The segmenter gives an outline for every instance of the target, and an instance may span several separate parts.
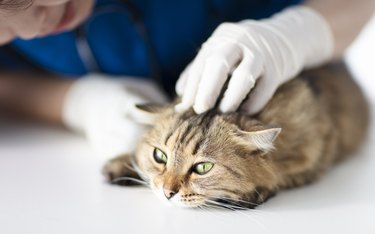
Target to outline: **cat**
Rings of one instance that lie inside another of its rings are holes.
[[[184,113],[175,113],[173,104],[165,106],[139,105],[139,109],[152,127],[141,139],[134,155],[123,155],[108,162],[102,170],[110,182],[122,184],[141,178],[162,199],[178,206],[197,207],[208,206],[212,207],[253,208],[262,203],[282,189],[300,186],[316,181],[333,164],[353,154],[365,139],[369,121],[369,114],[367,102],[359,87],[355,83],[342,63],[337,63],[304,72],[294,79],[282,85],[277,91],[271,100],[261,112],[251,117],[241,112],[222,114],[215,109],[198,115],[191,110]]]

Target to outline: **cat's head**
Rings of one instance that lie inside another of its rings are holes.
[[[142,175],[146,177],[151,187],[160,198],[173,204],[192,207],[208,205],[215,206],[224,202],[249,207],[253,207],[262,202],[270,195],[276,185],[276,175],[269,152],[275,148],[273,142],[280,132],[281,128],[267,127],[256,120],[239,114],[220,114],[213,111],[198,115],[191,111],[180,114],[174,112],[172,107],[139,106],[145,116],[141,117],[153,127],[141,139],[136,152],[136,163]]]

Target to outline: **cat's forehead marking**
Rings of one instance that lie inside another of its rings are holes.
[[[164,145],[166,145],[167,147],[169,139],[172,137],[173,133],[175,133],[175,129],[171,129],[166,136],[164,141]]]
[[[197,154],[199,150],[202,146],[204,144],[205,140],[204,137],[202,140],[201,136],[197,141],[196,139],[195,146],[191,149],[193,149],[192,151],[192,155],[196,155]]]
[[[176,124],[172,126],[169,130],[169,132],[166,136],[164,143],[167,147],[174,148],[171,146],[175,146],[177,142],[178,143],[181,136],[183,134],[188,130],[189,126],[187,122],[176,125],[178,124]]]
[[[192,114],[188,115],[188,113],[187,113],[185,114],[180,115],[182,116],[175,116],[175,118],[172,118],[173,123],[169,123],[169,130],[165,137],[164,143],[167,147],[169,143],[171,140],[173,145],[178,139],[182,138],[181,135],[186,133],[187,134],[192,127],[189,120],[189,116]]]
[[[187,126],[185,128],[181,128],[181,131],[183,131],[176,140],[178,144],[175,150],[179,151],[181,147],[186,151],[187,149],[189,154],[194,155],[197,153],[205,140],[208,130],[212,126],[214,116],[213,112],[207,112],[207,113],[200,115],[193,116],[185,120],[184,122]]]

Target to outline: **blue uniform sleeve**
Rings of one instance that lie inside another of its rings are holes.
[[[196,0],[183,1],[167,0],[155,0],[151,1],[137,0],[128,1],[122,0],[97,0],[93,13],[80,27],[84,39],[86,52],[81,49],[76,32],[67,32],[42,38],[27,40],[17,39],[11,43],[11,50],[0,48],[0,66],[9,68],[34,66],[57,74],[70,75],[78,77],[93,71],[84,56],[88,54],[93,58],[88,60],[94,61],[98,72],[109,74],[139,77],[153,77],[157,72],[167,90],[173,90],[176,81],[180,73],[184,68],[194,57],[202,44],[211,34],[220,23],[229,21],[234,22],[246,19],[255,19],[266,18],[288,6],[298,4],[301,0]]]

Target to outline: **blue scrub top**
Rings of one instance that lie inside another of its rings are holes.
[[[158,78],[167,90],[173,90],[174,84],[183,68],[194,58],[200,46],[221,22],[234,22],[245,19],[256,19],[268,17],[288,6],[301,2],[301,0],[190,0],[183,1],[169,0],[97,0],[93,13],[77,30],[31,40],[25,40],[17,39],[0,49],[0,68],[17,69],[34,67],[55,73],[75,77],[79,77],[90,72],[100,72],[108,74]]]

